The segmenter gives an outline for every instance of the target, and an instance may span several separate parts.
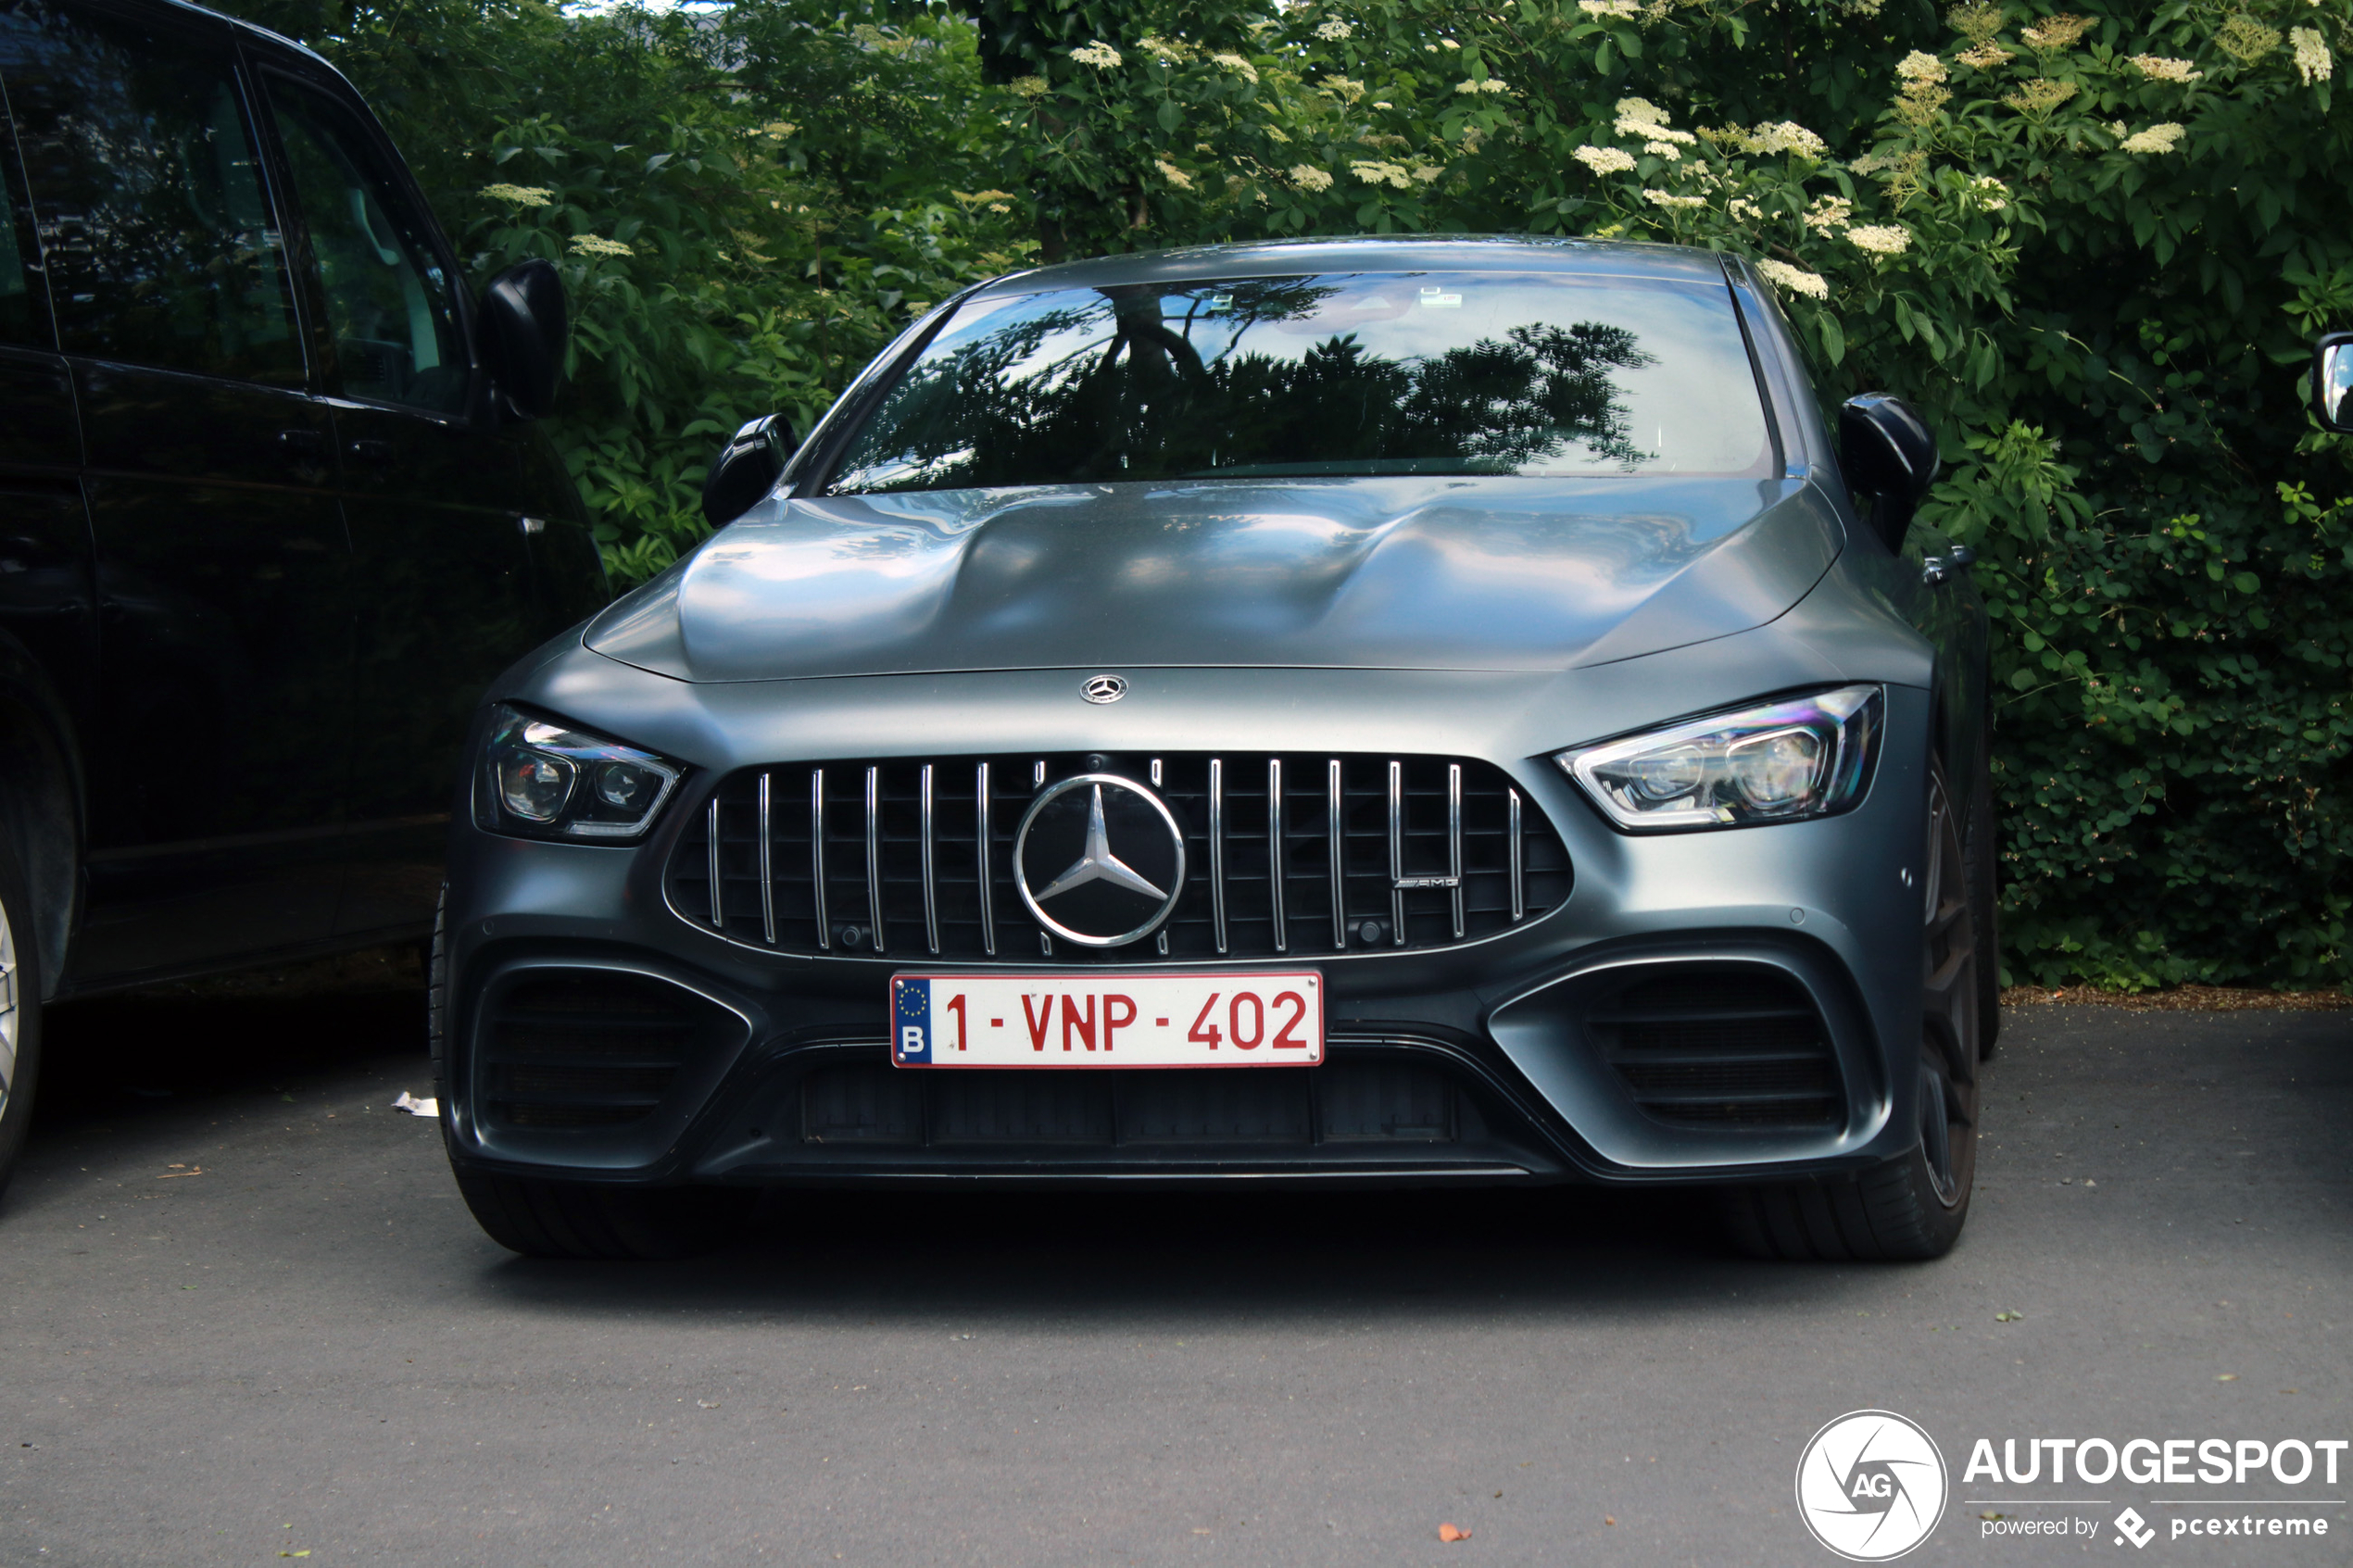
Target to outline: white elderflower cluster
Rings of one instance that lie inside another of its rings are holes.
[[[1744,196],[1734,196],[1728,205],[1728,213],[1736,220],[1752,223],[1761,221],[1765,216],[1761,207],[1755,201]]]
[[[1988,40],[1962,52],[1957,57],[1960,62],[1978,69],[1990,69],[2004,64],[2016,57],[2013,53]]]
[[[1387,184],[1401,189],[1410,190],[1414,182],[1406,169],[1397,164],[1382,161],[1353,160],[1350,164],[1350,170],[1360,182],[1374,185]]]
[[[1075,62],[1101,70],[1115,69],[1123,64],[1123,57],[1118,51],[1108,44],[1098,40],[1070,50],[1068,57]]]
[[[1826,299],[1829,292],[1827,282],[1821,276],[1773,258],[1763,258],[1755,263],[1758,272],[1777,286],[1813,299]]]
[[[630,257],[635,254],[632,246],[626,243],[593,235],[582,235],[573,239],[570,247],[573,253],[600,257]]]
[[[1211,56],[1212,61],[1227,70],[1241,76],[1254,85],[1260,81],[1254,67],[1246,57],[1231,53],[1218,53]]]
[[[1454,91],[1460,94],[1506,94],[1511,90],[1500,80],[1490,77],[1485,79],[1467,79],[1456,84]]]
[[[1183,169],[1164,159],[1154,159],[1155,167],[1166,182],[1173,187],[1179,190],[1190,190],[1194,188],[1192,180]]]
[[[1805,226],[1818,232],[1828,232],[1847,226],[1851,219],[1852,204],[1846,197],[1833,194],[1822,194],[1815,198],[1802,218]]]
[[[1822,138],[1794,122],[1785,121],[1759,125],[1744,136],[1746,150],[1760,154],[1793,153],[1814,159],[1819,159],[1828,149]]]
[[[1317,84],[1321,90],[1353,105],[1364,96],[1366,90],[1364,83],[1340,74],[1333,73],[1320,78]]]
[[[2120,150],[2129,154],[2144,156],[2167,154],[2175,151],[2186,132],[2186,127],[2177,123],[2166,122],[2154,125],[2140,132],[2125,137],[2120,144]]]
[[[1644,198],[1654,206],[1663,208],[1676,209],[1700,207],[1707,205],[1705,197],[1694,195],[1682,195],[1657,189],[1645,189],[1642,193]]]
[[[1636,0],[1579,0],[1579,8],[1587,15],[1597,18],[1607,18],[1630,20],[1638,16],[1641,8]]]
[[[1343,41],[1351,37],[1353,30],[1351,24],[1340,19],[1331,19],[1319,23],[1314,31],[1315,36],[1332,42]]]
[[[1303,164],[1292,166],[1287,172],[1291,182],[1302,189],[1312,192],[1320,192],[1329,189],[1333,182],[1333,177],[1325,169]]]
[[[1982,175],[1973,179],[1966,189],[1967,197],[1982,210],[1990,214],[2005,210],[2008,203],[2009,189],[2001,180],[1989,175]]]
[[[1137,44],[1139,49],[1165,64],[1181,63],[1187,56],[1185,47],[1152,35],[1146,35]]]
[[[2146,55],[2132,56],[2130,64],[2143,75],[2152,80],[2177,82],[2188,82],[2201,80],[2203,73],[2195,68],[2190,60]]]
[[[1015,78],[1010,84],[1011,90],[1019,96],[1033,98],[1045,95],[1050,90],[1048,82],[1042,77],[1031,75]]]
[[[1680,161],[1680,152],[1674,143],[1654,140],[1645,143],[1643,148],[1644,152],[1663,158],[1667,161]]]
[[[1909,247],[1910,238],[1908,232],[1899,226],[1886,225],[1856,225],[1847,229],[1844,237],[1858,248],[1874,255],[1893,256],[1904,253]]]
[[[1632,155],[1619,148],[1604,146],[1585,145],[1576,149],[1571,156],[1597,174],[1608,174],[1629,171],[1636,166],[1636,160]]]
[[[483,194],[494,199],[508,202],[522,207],[535,207],[551,206],[555,200],[554,191],[546,188],[520,186],[504,182],[497,182],[483,187]]]
[[[2294,62],[2306,86],[2333,77],[2333,57],[2318,30],[2297,27],[2289,30]]]
[[[1944,62],[1934,55],[1916,50],[1908,53],[1894,68],[1897,75],[1907,83],[1924,85],[1937,84],[1946,80],[1947,72]]]
[[[1616,103],[1614,131],[1620,136],[1641,138],[1650,143],[1667,143],[1687,145],[1694,144],[1698,139],[1692,133],[1671,127],[1667,112],[1642,98],[1625,98]]]

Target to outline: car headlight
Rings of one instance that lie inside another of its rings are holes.
[[[1845,810],[1859,801],[1869,786],[1881,726],[1884,695],[1878,685],[1856,684],[1686,721],[1658,731],[1558,753],[1554,759],[1621,829],[1638,832],[1676,831],[1750,825],[1820,817]]]
[[[496,709],[477,793],[477,822],[486,829],[522,836],[612,842],[636,838],[646,831],[683,774],[681,765],[642,750],[502,706]]]

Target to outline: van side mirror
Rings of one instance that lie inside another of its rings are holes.
[[[1941,460],[1935,437],[1919,413],[1902,399],[1884,393],[1867,393],[1847,400],[1840,413],[1841,464],[1850,488],[1871,495],[1869,527],[1894,551],[1900,551],[1912,517],[1940,472]]]
[[[543,418],[552,411],[560,381],[568,331],[568,313],[560,278],[553,263],[536,258],[517,264],[496,276],[483,289],[475,332],[480,356],[513,412],[525,419]]]
[[[2353,434],[2353,332],[2338,332],[2322,335],[2315,344],[2313,361],[2313,410],[2320,423],[2330,432]]]
[[[783,414],[769,414],[745,423],[713,458],[708,470],[701,499],[704,514],[713,527],[724,527],[771,493],[798,444]]]

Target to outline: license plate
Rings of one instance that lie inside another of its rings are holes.
[[[1296,972],[1273,973],[1104,974],[995,976],[901,974],[892,977],[894,1064],[903,1067],[1112,1068],[1301,1066],[1320,1064],[1324,1055],[1324,1012],[1320,973]]]

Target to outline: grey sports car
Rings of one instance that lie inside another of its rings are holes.
[[[1937,467],[1935,440],[1909,408],[1877,394],[1843,405],[1834,446],[1802,357],[1767,284],[1741,258],[1667,246],[1526,239],[1353,239],[1161,251],[1001,277],[938,307],[883,354],[797,447],[779,419],[748,425],[714,462],[704,499],[720,531],[687,559],[515,667],[488,695],[455,829],[434,999],[442,1126],[463,1194],[494,1238],[532,1255],[646,1256],[711,1244],[759,1189],[837,1184],[1273,1179],[1325,1184],[1673,1183],[1722,1188],[1737,1238],[1781,1257],[1921,1258],[1952,1246],[1972,1190],[1980,1063],[1994,1043],[1991,802],[1985,758],[1985,622],[1968,557],[1910,523]]]

